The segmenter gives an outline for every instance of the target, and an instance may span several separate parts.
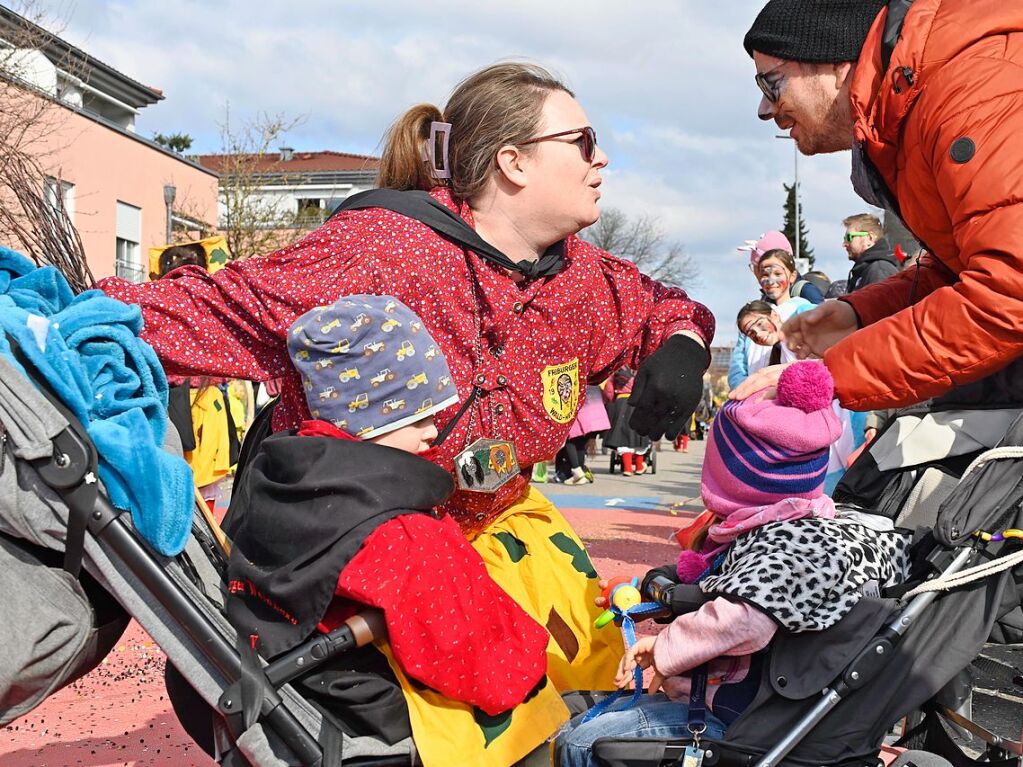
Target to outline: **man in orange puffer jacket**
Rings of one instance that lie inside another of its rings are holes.
[[[1023,399],[1023,363],[1011,365],[1023,356],[1023,146],[1019,141],[1023,121],[1023,4],[994,0],[770,0],[762,10],[743,41],[757,68],[756,80],[763,94],[757,114],[791,133],[800,151],[807,155],[853,148],[853,184],[867,202],[897,212],[929,253],[918,266],[789,320],[784,327],[788,345],[800,356],[822,355],[834,378],[841,405],[856,410],[899,407],[942,395],[984,379],[986,399]],[[751,378],[732,395],[741,398],[776,381],[779,370],[767,368]],[[988,383],[1011,381],[997,394]]]

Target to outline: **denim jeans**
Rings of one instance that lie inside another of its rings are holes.
[[[556,746],[559,767],[596,767],[597,763],[592,754],[591,748],[594,741],[603,737],[622,738],[678,739],[689,736],[688,721],[688,706],[684,703],[671,701],[663,694],[643,695],[639,704],[623,711],[613,711],[607,712],[588,722],[582,724],[583,714],[573,718],[557,737]],[[707,728],[703,735],[712,738],[721,738],[726,728],[725,724],[708,710],[706,718]]]

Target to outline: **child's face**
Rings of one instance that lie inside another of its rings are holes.
[[[372,443],[391,447],[411,453],[418,454],[424,453],[430,448],[433,440],[437,437],[438,433],[434,423],[434,417],[431,415],[426,418],[369,440]]]
[[[780,260],[774,257],[761,259],[756,268],[756,275],[763,291],[770,301],[777,303],[779,298],[786,295],[795,277]]]
[[[781,325],[780,318],[773,312],[769,315],[747,314],[742,317],[739,323],[739,330],[756,344],[764,346],[773,346],[778,340],[778,332]]]

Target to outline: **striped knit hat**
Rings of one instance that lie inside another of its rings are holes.
[[[742,401],[731,401],[721,408],[713,423],[708,442],[702,476],[701,492],[706,507],[722,519],[739,509],[769,505],[788,498],[812,499],[822,495],[831,444],[841,436],[842,426],[832,406],[834,383],[823,362],[792,363],[781,375],[776,399],[765,399],[762,391]]]

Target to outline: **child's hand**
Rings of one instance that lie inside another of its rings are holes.
[[[653,665],[653,649],[656,640],[656,636],[645,636],[637,639],[633,646],[628,648],[620,663],[615,680],[616,686],[620,689],[626,689],[632,681],[633,671],[637,665],[641,668],[645,669]],[[660,675],[656,673],[655,678],[658,688]]]
[[[608,608],[608,600],[601,595],[595,598],[594,602],[597,607],[604,609]],[[598,584],[599,588],[601,592],[608,587],[608,579],[601,579]]]

